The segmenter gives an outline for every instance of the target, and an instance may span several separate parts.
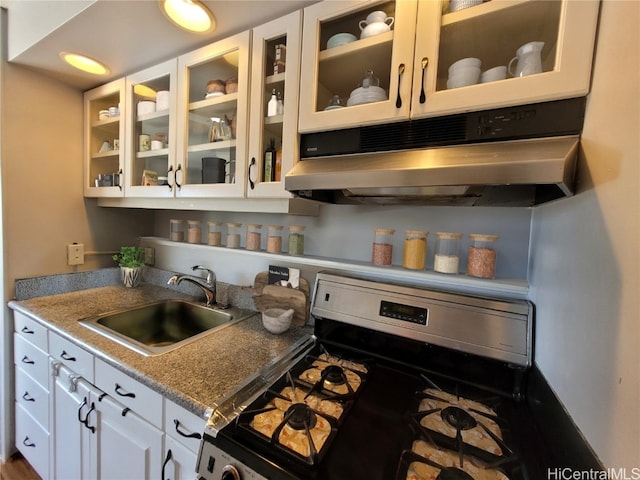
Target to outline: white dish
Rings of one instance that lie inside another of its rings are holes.
[[[137,112],[138,116],[147,114],[152,113],[156,111],[156,103],[153,101],[140,101],[137,105]]]
[[[377,102],[381,101],[386,100],[386,97],[382,98],[370,98],[364,97],[366,98],[359,98],[353,99],[351,98],[347,100],[347,106],[352,106],[371,103]]]
[[[341,105],[332,105],[325,107],[325,111],[333,110],[343,108],[345,108]]]
[[[225,95],[225,92],[222,92],[219,91],[215,92],[208,93],[205,95],[205,99],[211,98],[213,97],[217,97]]]
[[[357,37],[349,33],[338,33],[329,38],[327,45],[327,49],[334,48],[338,46],[341,46],[346,44],[351,43],[357,40]]]
[[[464,58],[459,60],[455,62],[450,66],[448,70],[450,74],[456,71],[457,69],[465,67],[474,67],[481,68],[481,60],[473,57],[468,58]]]
[[[357,88],[351,92],[350,96],[352,96],[363,93],[367,93],[375,95],[379,95],[386,96],[386,93],[384,89],[380,87],[376,86],[371,86],[366,88],[362,87]]]

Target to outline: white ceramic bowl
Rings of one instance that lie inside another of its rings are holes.
[[[487,70],[481,74],[480,79],[480,83],[484,83],[501,80],[505,79],[507,74],[507,66],[498,66]]]
[[[376,86],[371,86],[366,88],[362,87],[358,87],[351,92],[350,97],[360,94],[365,94],[373,95],[382,96],[386,97],[386,93],[384,89],[380,87]]]
[[[277,308],[271,308],[262,312],[262,318],[263,326],[270,332],[276,334],[284,333],[286,331],[290,328],[294,311],[292,308],[288,310]]]
[[[448,79],[447,85],[463,86],[472,85],[478,83],[481,73],[479,68],[470,68],[468,69],[464,69],[461,71],[450,75]]]
[[[457,11],[477,5],[481,4],[484,0],[451,0],[449,6],[449,11],[452,12]]]
[[[147,114],[152,113],[156,111],[156,103],[153,101],[140,101],[137,105],[137,112],[138,116]]]
[[[477,58],[471,57],[467,57],[469,58],[464,58],[457,61],[452,64],[449,68],[449,74],[451,74],[457,70],[461,68],[468,67],[474,67],[481,68],[481,60]]]
[[[338,33],[329,38],[327,45],[327,49],[333,48],[339,46],[347,44],[357,40],[357,37],[349,33]]]

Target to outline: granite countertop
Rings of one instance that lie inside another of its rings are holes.
[[[222,400],[232,395],[241,384],[258,374],[261,369],[290,351],[292,347],[308,338],[312,331],[311,327],[293,327],[282,335],[273,335],[265,330],[257,313],[179,348],[156,356],[144,356],[81,325],[78,320],[94,315],[166,299],[178,299],[193,300],[191,296],[176,291],[150,284],[144,284],[131,290],[122,286],[109,286],[9,302],[11,308],[29,315],[49,328],[166,397],[203,418],[207,418],[212,409]]]

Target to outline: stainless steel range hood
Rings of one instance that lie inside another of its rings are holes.
[[[300,196],[332,203],[367,204],[381,204],[530,206],[573,194],[573,183],[579,143],[579,135],[557,137],[493,142],[413,150],[353,154],[307,159],[299,162],[285,177],[285,188]]]
[[[426,118],[382,125],[363,126],[339,131],[312,132],[301,136],[300,160],[285,178],[285,188],[298,196],[333,203],[498,206],[532,206],[572,194],[579,142],[586,106],[586,98],[575,98],[438,117]]]

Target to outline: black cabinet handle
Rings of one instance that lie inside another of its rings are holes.
[[[29,357],[25,355],[21,360],[22,362],[23,363],[32,365],[36,363],[33,360],[29,359]]]
[[[60,355],[63,360],[71,361],[75,361],[74,362],[77,360],[76,357],[72,356],[70,356],[64,349]]]
[[[255,187],[255,181],[253,181],[251,177],[251,173],[252,167],[256,165],[256,161],[255,157],[252,157],[249,165],[248,174],[248,178],[251,190],[253,190]]]
[[[190,438],[201,439],[201,434],[200,434],[196,432],[189,434],[180,431],[180,423],[178,419],[174,419],[175,429],[178,434],[186,438]]]
[[[422,68],[421,79],[421,91],[419,99],[420,104],[424,104],[426,100],[425,89],[424,90],[425,71],[428,64],[428,57],[423,57],[421,63]]]
[[[117,382],[115,385],[115,393],[123,397],[135,398],[137,396],[133,393],[125,392],[122,388]]]
[[[95,434],[96,428],[95,426],[92,426],[88,424],[89,415],[96,409],[95,404],[96,403],[92,402],[91,406],[85,417],[85,419],[83,422],[86,428],[90,430],[92,434]]]
[[[402,100],[400,95],[400,91],[401,79],[404,73],[405,69],[405,65],[406,64],[402,63],[399,65],[398,74],[398,86],[397,93],[396,108],[401,108],[402,104]]]
[[[119,169],[118,176],[118,186],[120,191],[124,190],[123,189],[122,185],[123,173],[123,169]]]
[[[174,183],[177,188],[177,189],[181,189],[181,185],[182,184],[178,183],[178,179],[177,174],[178,176],[178,171],[181,171],[182,169],[182,168],[181,164],[179,164],[176,169],[174,177]]]
[[[24,333],[27,334],[32,334],[36,333],[34,331],[29,329],[27,326],[22,326],[24,327],[20,330]]]
[[[173,189],[173,186],[169,180],[170,174],[173,173],[173,166],[171,165],[168,170],[167,175],[167,184],[170,191],[174,190]],[[175,182],[175,174],[174,176],[174,184]]]
[[[36,447],[36,444],[30,441],[29,437],[28,436],[24,438],[23,442],[22,442],[24,446],[29,447]]]
[[[31,397],[27,390],[26,390],[22,396],[22,398],[26,401],[31,402],[35,402],[35,398]]]
[[[167,453],[164,463],[163,461],[162,472],[162,480],[164,480],[166,479],[165,472],[166,467],[168,463],[172,458],[172,452],[170,448],[167,452]]]
[[[82,409],[87,403],[87,397],[84,397],[83,400],[78,409],[77,415],[79,423],[84,423],[84,422],[81,417],[81,413]]]

